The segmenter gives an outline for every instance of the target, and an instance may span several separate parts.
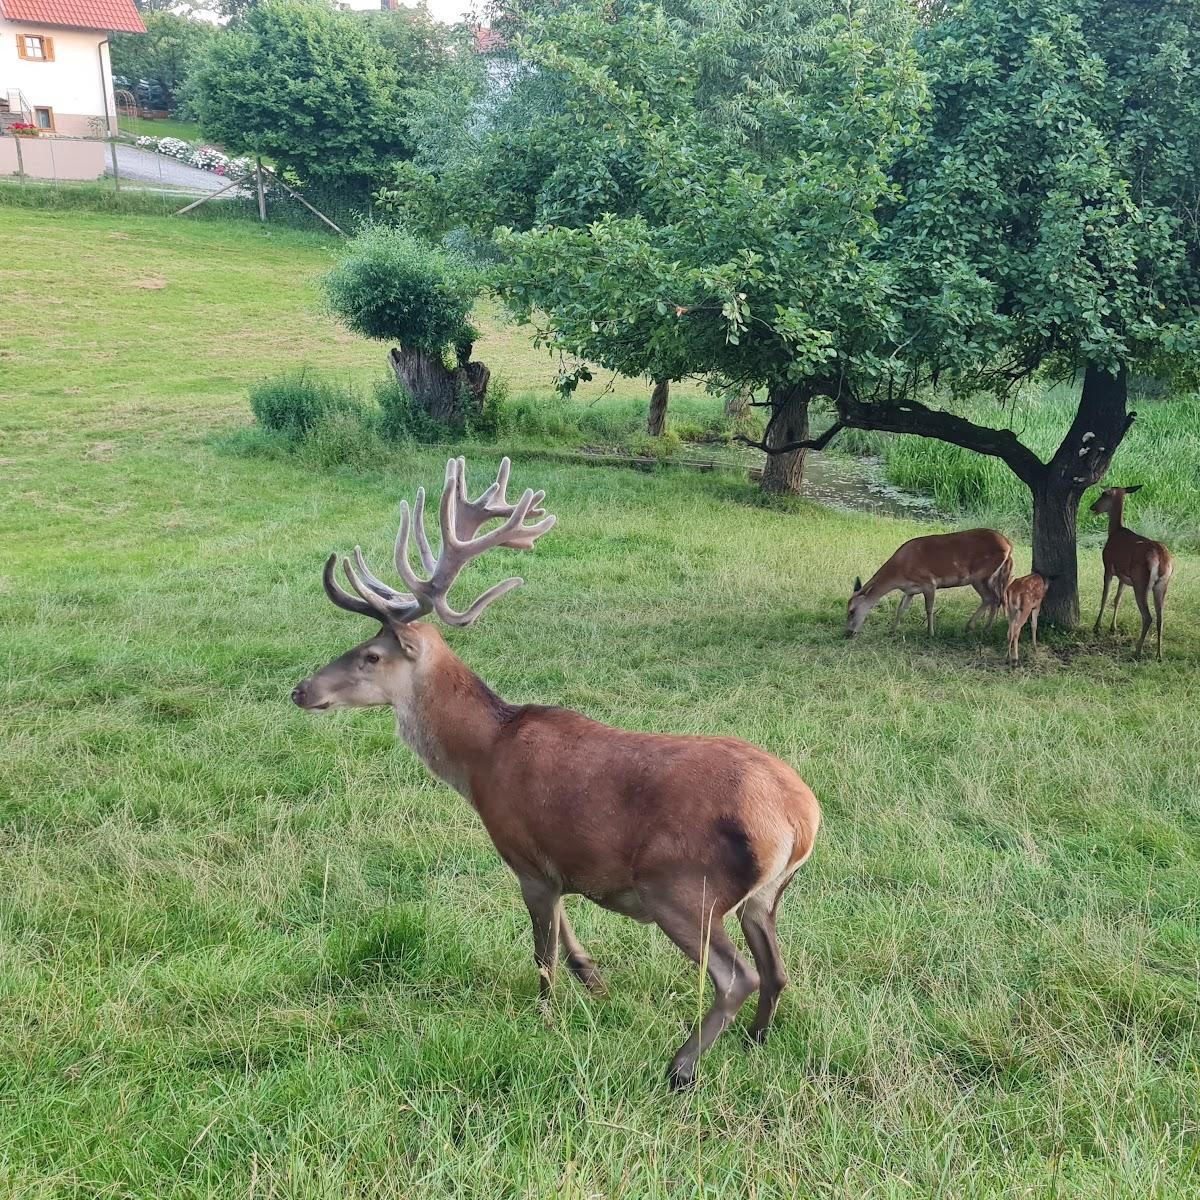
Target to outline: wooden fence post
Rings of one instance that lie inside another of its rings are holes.
[[[260,222],[266,222],[266,206],[261,159],[256,158],[256,171],[257,197]]]

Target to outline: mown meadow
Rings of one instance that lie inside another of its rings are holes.
[[[1117,639],[1055,635],[1015,673],[1003,667],[1003,634],[963,635],[973,596],[943,595],[933,642],[915,617],[897,639],[880,611],[855,644],[841,638],[847,587],[922,525],[796,503],[767,507],[743,473],[608,469],[570,461],[518,428],[471,446],[401,444],[352,467],[295,453],[249,428],[248,388],[303,364],[368,392],[384,356],[320,314],[313,279],[330,264],[331,241],[242,223],[0,207],[10,300],[0,311],[0,849],[0,1192],[17,1197],[793,1197],[1185,1197],[1200,1188],[1196,1118],[1200,977],[1200,560],[1185,546],[1168,601],[1165,662],[1133,663],[1131,605]],[[562,975],[548,1019],[538,1007],[525,908],[472,811],[395,743],[385,712],[304,715],[287,700],[296,680],[370,631],[324,600],[318,572],[326,553],[361,542],[371,561],[385,561],[400,497],[437,484],[449,449],[466,452],[480,483],[510,452],[517,486],[545,487],[560,524],[527,556],[473,566],[464,591],[516,568],[527,584],[448,641],[506,699],[567,704],[624,727],[742,735],[797,765],[826,810],[816,854],[786,896],[779,932],[792,977],[768,1047],[752,1051],[732,1029],[705,1059],[693,1093],[667,1094],[664,1062],[700,1003],[700,981],[661,934],[573,900],[569,912],[612,987],[598,1002]],[[488,310],[478,352],[530,408],[548,409],[552,365]],[[617,380],[615,396],[584,390],[563,422],[564,438],[600,411],[637,412],[644,385]],[[1084,550],[1084,613],[1099,600],[1096,548]],[[695,393],[679,403],[698,422],[711,402]]]

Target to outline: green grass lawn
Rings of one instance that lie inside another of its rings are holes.
[[[439,483],[447,448],[401,448],[375,472],[321,471],[238,438],[250,382],[304,361],[366,387],[379,374],[383,350],[346,335],[319,313],[313,286],[333,243],[242,224],[0,208],[9,290],[0,314],[0,763],[0,1194],[16,1197],[477,1197],[1180,1198],[1198,1193],[1200,958],[1200,559],[1182,554],[1168,603],[1166,662],[1131,662],[1132,614],[1118,639],[1056,638],[1018,673],[1003,668],[1003,635],[964,636],[968,597],[947,593],[932,642],[916,617],[898,639],[878,612],[856,644],[840,638],[849,580],[870,570],[916,526],[805,505],[766,508],[744,477],[667,471],[649,474],[552,462],[507,445],[467,447],[478,481],[511,449],[516,486],[545,486],[560,523],[529,556],[473,566],[464,590],[518,567],[527,584],[449,642],[507,699],[564,703],[625,727],[742,735],[794,763],[821,799],[827,819],[814,856],[786,897],[779,928],[792,979],[767,1048],[752,1052],[731,1029],[702,1062],[700,1086],[681,1098],[665,1093],[664,1066],[697,1005],[698,977],[660,933],[572,900],[575,927],[607,973],[613,995],[594,1002],[563,974],[548,1024],[539,1010],[525,908],[472,811],[396,744],[385,712],[305,716],[287,700],[296,680],[371,631],[323,599],[318,572],[326,552],[358,543],[383,563],[401,496]],[[488,313],[478,356],[500,365],[515,392],[546,393],[552,366]],[[577,401],[634,405],[643,385],[618,381],[616,397]],[[1098,601],[1099,564],[1088,551],[1084,611]]]
[[[159,120],[122,116],[119,123],[121,133],[133,136],[174,137],[196,144],[210,144],[203,139],[199,124],[193,121],[170,119]]]

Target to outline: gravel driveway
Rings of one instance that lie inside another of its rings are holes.
[[[215,192],[226,186],[228,178],[190,166],[170,157],[129,145],[117,144],[117,161],[119,173],[122,178],[144,182],[157,183],[176,188],[184,188],[198,192]]]

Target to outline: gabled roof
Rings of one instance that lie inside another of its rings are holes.
[[[80,29],[140,33],[145,32],[145,27],[133,0],[0,0],[0,14],[9,20],[38,25],[61,26]]]

